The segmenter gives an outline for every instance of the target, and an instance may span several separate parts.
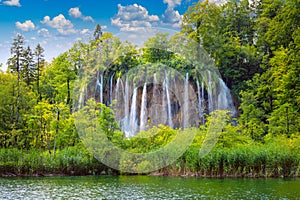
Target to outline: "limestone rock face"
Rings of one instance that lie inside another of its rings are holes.
[[[128,133],[131,136],[135,135],[139,130],[146,130],[152,127],[161,124],[174,128],[197,127],[205,122],[205,115],[215,110],[230,110],[234,116],[235,111],[229,90],[221,78],[214,78],[209,71],[202,74],[202,79],[197,79],[189,77],[187,73],[185,78],[176,79],[176,76],[170,77],[164,73],[154,75],[149,79],[139,79],[139,82],[134,82],[134,77],[128,78],[116,78],[114,75],[110,76],[104,76],[103,80],[98,78],[91,82],[86,91],[85,100],[89,98],[95,98],[98,102],[102,101],[105,104],[112,107],[116,120],[120,125],[123,131]],[[134,132],[130,132],[134,126]],[[160,80],[159,83],[156,78]]]

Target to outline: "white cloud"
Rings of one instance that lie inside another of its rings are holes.
[[[181,5],[181,0],[163,0],[164,3],[168,4],[169,9],[170,8],[174,8],[178,5]]]
[[[85,21],[90,21],[94,22],[94,19],[90,16],[84,16],[80,10],[79,11],[79,7],[73,7],[75,8],[70,8],[68,14],[69,12],[69,16],[76,18],[80,18],[84,20]]]
[[[223,5],[228,2],[226,1],[228,0],[209,0],[210,3],[213,3],[217,5]]]
[[[4,1],[3,3],[8,6],[14,6],[21,7],[21,5],[19,1],[20,0],[6,0],[8,1]]]
[[[66,19],[63,14],[59,14],[59,15],[55,17],[51,20],[49,16],[45,16],[42,22],[41,23],[45,24],[50,27],[55,28],[60,34],[65,35],[66,35],[78,32],[74,29],[74,25],[70,22],[72,21]]]
[[[85,35],[83,34],[89,33],[89,29],[84,29],[80,31],[80,34]]]
[[[118,12],[111,20],[111,24],[114,26],[118,27],[122,31],[139,31],[145,28],[149,28],[153,26],[151,25],[159,21],[159,17],[156,15],[149,15],[147,9],[140,5],[134,4],[126,6],[122,6],[121,4],[118,4]]]
[[[163,0],[164,3],[168,4],[168,6],[167,8],[162,15],[162,25],[165,25],[170,26],[174,28],[179,28],[183,17],[184,16],[180,15],[178,11],[174,9],[177,5],[181,5],[181,0]]]
[[[94,19],[90,16],[84,16],[82,19],[85,21],[89,21],[94,22]]]
[[[18,22],[15,23],[16,27],[24,31],[26,31],[33,30],[35,27],[34,23],[30,20],[26,20],[24,23]]]
[[[76,8],[70,8],[69,10],[69,14],[71,17],[78,18],[82,17],[82,14],[78,7],[74,7]]]
[[[172,26],[174,28],[179,28],[182,21],[182,15],[180,15],[178,11],[177,11],[172,8],[168,7],[164,12],[164,14],[162,16],[162,24],[165,25]]]
[[[37,32],[40,37],[45,37],[46,38],[51,37],[50,33],[49,33],[48,29],[44,28],[41,29],[37,31]]]

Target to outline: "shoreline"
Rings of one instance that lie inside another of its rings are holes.
[[[149,174],[83,174],[85,173],[80,174],[76,174],[54,173],[44,173],[22,174],[18,174],[10,172],[5,172],[7,173],[0,173],[0,178],[24,178],[45,177],[68,177],[89,176],[139,176],[160,177],[166,177],[187,178],[211,178],[222,179],[226,178],[230,179],[241,178],[251,179],[264,178],[278,179],[287,178],[300,178],[300,176],[294,176],[284,177],[283,175],[277,176],[268,176],[251,174],[245,175],[242,174],[234,175],[229,174],[221,176],[222,175],[201,175],[197,173],[176,174],[172,174],[165,172],[153,172]]]

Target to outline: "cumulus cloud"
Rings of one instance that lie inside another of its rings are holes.
[[[210,0],[208,1],[217,5],[223,5],[228,2],[227,1],[227,0]]]
[[[33,30],[35,27],[34,23],[30,20],[26,20],[24,23],[18,22],[15,23],[15,24],[17,28],[22,30],[25,31]]]
[[[4,1],[3,3],[8,6],[14,6],[21,7],[21,5],[19,1],[20,0],[6,0],[8,1]]]
[[[181,5],[181,0],[163,0],[164,3],[168,4],[169,9],[170,8],[174,8],[178,5]]]
[[[81,34],[83,35],[89,33],[89,29],[84,29],[80,31],[80,35]]]
[[[178,11],[177,11],[172,8],[168,7],[164,12],[164,14],[162,16],[162,24],[165,25],[172,26],[174,28],[179,28],[182,21],[182,15],[180,15]]]
[[[75,8],[70,8],[68,14],[69,12],[69,16],[76,18],[80,18],[85,21],[90,21],[94,22],[94,19],[90,16],[84,16],[82,13],[79,9],[79,7],[73,7]]]
[[[41,23],[45,24],[50,27],[55,28],[60,34],[65,35],[66,35],[78,32],[74,29],[74,25],[70,22],[72,21],[66,19],[63,14],[59,14],[59,15],[55,17],[51,20],[49,16],[45,16]]]
[[[148,28],[152,27],[152,24],[159,21],[159,17],[156,15],[149,15],[148,10],[142,6],[140,5],[134,4],[126,6],[122,6],[121,4],[118,4],[118,12],[111,20],[111,24],[114,26],[118,27],[122,31],[136,31],[140,30],[144,28]]]
[[[178,11],[174,9],[176,6],[181,5],[181,0],[163,0],[164,3],[169,5],[168,6],[167,8],[164,12],[164,14],[162,14],[162,25],[172,26],[174,28],[179,28],[182,20],[182,15],[180,15]]]
[[[45,37],[46,38],[51,37],[50,33],[49,33],[48,29],[44,28],[41,29],[37,31],[37,32],[40,37]]]

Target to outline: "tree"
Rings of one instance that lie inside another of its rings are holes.
[[[145,47],[143,48],[143,52],[142,56],[144,61],[147,62],[153,63],[158,62],[165,62],[169,60],[173,57],[173,52],[170,51],[170,40],[168,37],[170,36],[166,33],[158,33],[153,37],[149,38],[145,43]]]
[[[98,40],[102,37],[103,33],[101,27],[101,25],[99,24],[97,24],[93,35],[95,40]]]
[[[11,49],[11,55],[12,57],[8,59],[8,63],[9,67],[8,68],[12,73],[16,73],[17,75],[17,85],[16,104],[16,113],[14,123],[15,121],[15,125],[18,129],[19,125],[19,113],[20,107],[19,103],[20,97],[20,85],[21,79],[22,61],[24,53],[24,46],[23,48],[24,42],[24,37],[20,34],[19,33],[15,39],[14,37],[13,43]]]
[[[74,87],[73,83],[76,77],[76,68],[70,62],[68,52],[65,52],[52,61],[52,65],[51,65],[50,69],[46,70],[44,75],[42,79],[43,80],[43,84],[42,86],[45,93],[45,95],[50,103],[53,104],[63,102],[68,105],[70,113],[72,110],[72,101],[71,96],[73,91],[73,87]]]
[[[24,51],[24,53],[22,65],[22,76],[28,87],[32,83],[35,77],[35,70],[33,58],[33,54],[30,47],[28,46]]]
[[[211,3],[207,0],[202,2],[200,1],[189,8],[183,17],[182,28],[182,32],[192,39],[193,39],[206,50],[210,54],[219,48],[221,40],[220,36],[222,36],[221,32],[223,27],[222,26],[224,20],[222,15],[221,8],[213,3]]]
[[[44,54],[44,49],[40,46],[42,45],[38,44],[35,49],[34,56],[35,54],[36,61],[35,66],[36,64],[36,80],[37,92],[39,97],[38,101],[41,101],[42,99],[42,95],[40,89],[40,81],[41,73],[44,67],[45,63]]]
[[[255,73],[260,72],[261,55],[259,53],[254,43],[254,22],[252,10],[250,8],[247,0],[238,1],[238,2],[232,1],[228,2],[222,6],[218,6],[208,1],[200,2],[189,8],[188,10],[184,15],[182,28],[182,32],[199,43],[199,51],[202,46],[214,60],[216,66],[219,70],[227,86],[232,90],[236,100],[237,100],[240,90],[245,88],[245,82],[253,77]],[[200,57],[200,50],[199,52],[198,60]]]
[[[253,84],[248,83],[248,89],[241,95],[249,94],[248,98],[253,97],[256,102],[255,104],[243,97],[241,108],[242,112],[240,120],[246,119],[249,115],[248,108],[252,106],[257,111],[258,115],[252,117],[253,124],[259,124],[263,123],[265,127],[265,133],[269,133],[273,135],[283,134],[289,136],[299,133],[300,121],[299,110],[300,100],[300,83],[299,70],[300,58],[299,54],[300,34],[299,28],[300,24],[299,19],[299,5],[296,1],[290,0],[285,1],[281,0],[272,1],[266,0],[262,0],[258,8],[256,19],[257,49],[265,56],[260,67],[264,70],[260,75],[255,75],[253,79]]]

